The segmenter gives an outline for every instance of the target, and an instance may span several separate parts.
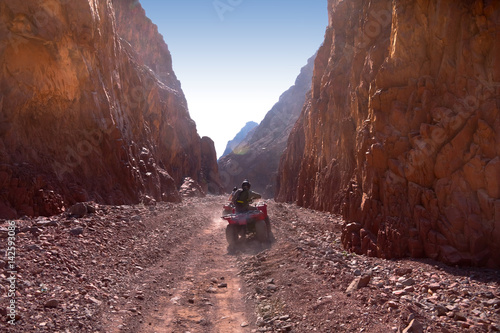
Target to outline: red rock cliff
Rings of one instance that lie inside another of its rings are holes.
[[[500,267],[500,3],[496,1],[384,1],[368,2],[359,0],[339,1],[329,0],[329,26],[316,60],[311,95],[288,141],[288,147],[281,161],[278,200],[295,201],[302,206],[342,213],[348,222],[343,231],[343,242],[346,247],[358,253],[389,258],[407,256],[435,258],[451,264],[468,264]]]
[[[76,201],[96,200],[105,203],[127,203],[153,198],[157,200],[179,200],[177,189],[186,175],[203,182],[202,143],[188,112],[185,98],[173,71],[169,51],[156,27],[146,16],[139,3],[132,0],[52,1],[26,1],[5,0],[0,2],[0,217],[11,218],[22,215],[48,215],[59,212],[63,207]]]

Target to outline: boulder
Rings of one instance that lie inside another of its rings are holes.
[[[184,197],[204,197],[205,193],[203,189],[196,181],[189,177],[185,177],[184,181],[179,190],[180,194]]]
[[[74,217],[79,218],[83,217],[88,213],[87,206],[85,203],[81,203],[81,202],[71,206],[68,210],[68,214]]]

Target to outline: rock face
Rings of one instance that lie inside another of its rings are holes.
[[[171,58],[166,44],[137,1],[130,0],[110,1],[21,1],[8,0],[0,2],[0,156],[0,217],[11,218],[22,215],[48,215],[56,213],[74,202],[92,200],[111,204],[137,202],[148,196],[158,200],[179,200],[178,188],[184,177],[191,177],[201,183],[210,181],[204,168],[217,179],[216,160],[202,166],[209,159],[203,153],[213,154],[202,149],[203,144],[189,115],[185,98],[172,69]]]
[[[303,67],[293,86],[281,95],[279,100],[267,114],[261,123],[253,130],[246,137],[230,154],[219,159],[218,163],[222,182],[226,190],[230,192],[234,186],[239,186],[245,178],[251,180],[253,190],[262,194],[266,197],[273,197],[280,158],[285,148],[289,134],[301,112],[307,93],[310,91],[315,55],[308,60],[307,65]]]
[[[228,142],[226,148],[221,157],[223,157],[227,155],[233,151],[245,138],[249,133],[251,130],[258,126],[259,125],[255,122],[251,121],[246,123],[244,127],[240,130],[234,138]]]
[[[218,194],[222,194],[224,191],[219,175],[216,152],[214,143],[212,139],[205,136],[201,138],[201,172],[198,178],[200,185],[205,193]]]
[[[343,243],[345,247],[359,253],[389,258],[406,256],[435,258],[450,264],[466,264],[500,267],[500,3],[477,1],[380,1],[374,2],[329,0],[329,26],[315,62],[312,92],[291,134],[280,165],[277,199],[283,201],[295,201],[301,206],[341,213],[349,223],[343,228]]]

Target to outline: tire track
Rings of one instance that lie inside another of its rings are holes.
[[[170,332],[174,333],[181,332],[202,333],[215,332],[251,332],[251,327],[244,324],[249,322],[241,288],[242,284],[238,275],[236,257],[227,254],[225,235],[225,221],[220,218],[220,205],[204,212],[204,216],[208,216],[209,222],[206,228],[194,235],[189,242],[172,253],[169,260],[163,261],[164,272],[156,272],[156,275],[175,272],[184,272],[177,277],[179,281],[169,293],[162,295],[157,298],[153,307],[144,315],[144,319],[137,332],[153,333]]]

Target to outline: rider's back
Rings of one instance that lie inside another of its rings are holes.
[[[239,189],[235,194],[234,196],[233,203],[235,206],[236,212],[244,212],[248,210],[249,204],[249,191],[247,190]]]

